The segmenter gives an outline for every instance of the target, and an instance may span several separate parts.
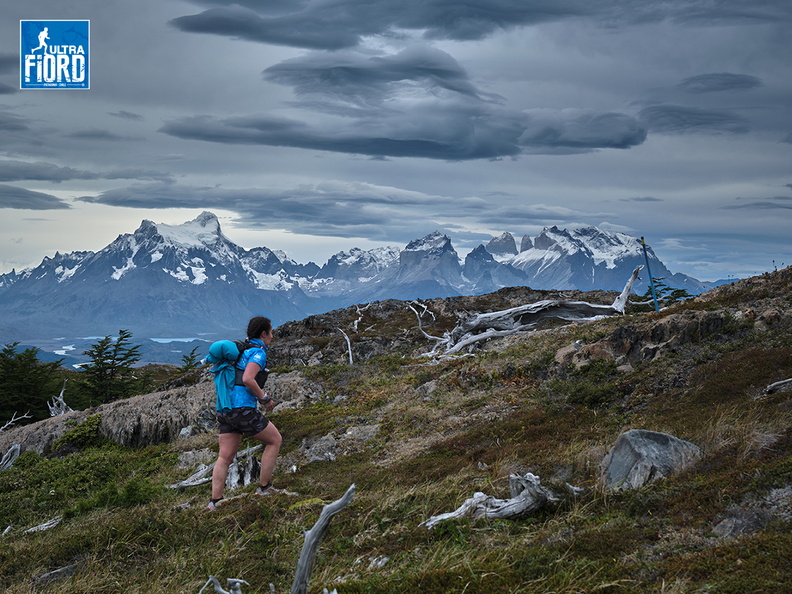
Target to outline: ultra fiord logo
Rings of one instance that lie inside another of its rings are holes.
[[[90,20],[52,20],[46,21],[20,20],[20,89],[89,89],[89,38]]]

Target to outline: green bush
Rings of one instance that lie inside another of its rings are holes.
[[[105,445],[110,441],[101,437],[99,433],[99,429],[101,424],[101,414],[88,416],[82,423],[77,424],[77,421],[67,421],[67,425],[73,425],[75,426],[53,443],[53,450],[57,451],[63,448],[73,448],[78,450]]]

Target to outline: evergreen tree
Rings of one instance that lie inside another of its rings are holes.
[[[652,278],[655,289],[655,294],[660,308],[666,307],[692,297],[686,289],[669,287],[664,281],[666,277]],[[651,287],[648,287],[644,295],[638,299],[631,302],[636,305],[653,305],[654,298],[652,294]]]
[[[189,371],[196,368],[200,366],[200,361],[198,358],[200,347],[194,347],[189,354],[182,356],[182,364],[178,371],[182,373]]]
[[[58,395],[61,381],[59,369],[63,359],[48,363],[39,362],[37,348],[33,347],[17,352],[18,342],[6,344],[0,353],[0,426],[5,421],[11,419],[15,412],[19,415],[29,412],[31,416],[30,422],[41,420],[50,416],[47,403]]]
[[[132,346],[130,339],[132,335],[128,330],[120,330],[118,337],[114,340],[109,335],[103,338],[82,353],[90,358],[90,362],[83,365],[83,371],[81,375],[81,385],[84,393],[89,397],[92,404],[99,404],[129,397],[138,393],[143,386],[144,379],[136,376],[133,366],[140,360],[139,345]]]

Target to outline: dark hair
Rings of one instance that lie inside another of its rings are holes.
[[[269,318],[262,316],[256,316],[251,318],[248,324],[247,331],[247,338],[260,338],[261,334],[265,332],[270,332],[272,329],[272,323]]]

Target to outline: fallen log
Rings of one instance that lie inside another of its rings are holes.
[[[419,329],[424,337],[437,343],[426,356],[449,355],[471,347],[477,343],[495,338],[533,331],[540,323],[552,320],[567,322],[591,321],[616,315],[623,315],[635,282],[643,266],[637,266],[633,271],[623,290],[611,305],[594,304],[581,301],[544,300],[494,312],[462,315],[455,328],[441,337],[430,335],[423,329],[421,315],[413,306],[407,305],[418,317]]]
[[[792,389],[792,378],[776,382],[767,386],[763,391],[766,394],[771,394],[776,392],[785,390]]]
[[[233,463],[229,466],[229,470],[226,481],[226,487],[232,489],[240,486],[244,486],[258,480],[258,468],[252,454],[262,449],[264,446],[260,444],[246,449],[237,453]],[[202,485],[211,481],[211,476],[207,476],[212,472],[216,462],[209,465],[200,464],[197,469],[191,476],[184,480],[174,484],[168,485],[169,488],[179,488],[177,489]],[[239,460],[244,457],[246,459],[245,465],[241,470]]]
[[[476,519],[480,518],[495,519],[517,519],[525,516],[545,506],[550,502],[557,502],[561,499],[550,490],[541,485],[539,477],[527,472],[525,476],[509,475],[511,499],[498,499],[478,491],[454,511],[431,517],[419,525],[432,529],[440,522],[451,519],[468,518]]]
[[[58,516],[44,523],[34,527],[28,529],[22,532],[26,534],[34,532],[44,531],[52,528],[58,525],[62,519],[63,516]]]

